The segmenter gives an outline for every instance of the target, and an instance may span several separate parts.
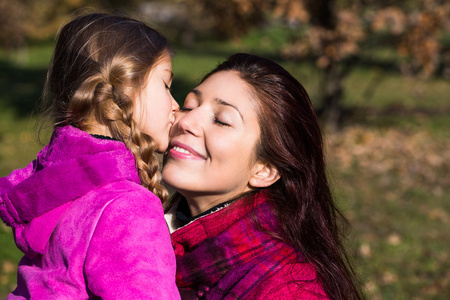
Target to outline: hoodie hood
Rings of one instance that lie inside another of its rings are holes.
[[[110,140],[98,139],[83,131],[71,126],[56,128],[48,145],[41,150],[36,159],[23,169],[16,170],[6,177],[0,178],[0,217],[3,222],[14,229],[17,246],[26,254],[42,253],[54,228],[62,215],[72,202],[90,191],[119,180],[127,180],[140,183],[139,177],[135,165],[135,158],[122,142]]]

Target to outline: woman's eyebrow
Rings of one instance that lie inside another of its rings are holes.
[[[240,116],[243,121],[244,119],[241,113],[237,107],[232,104],[227,102],[224,100],[220,98],[214,98],[214,101],[221,105],[226,106],[232,107],[233,108],[237,111]]]
[[[202,95],[201,91],[200,91],[196,89],[193,89],[187,94],[191,93],[195,94],[199,99],[200,97],[201,99]]]
[[[214,97],[214,101],[220,105],[227,106],[234,108],[238,113],[243,121],[244,119],[244,118],[239,109],[234,105],[220,98],[216,97],[215,99]],[[189,92],[194,94],[201,100],[203,95],[201,91],[197,89],[193,89]]]

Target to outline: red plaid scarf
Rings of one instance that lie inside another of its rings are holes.
[[[203,217],[175,231],[172,236],[177,262],[177,271],[176,282],[185,299],[191,298],[222,299],[228,297],[239,299],[245,299],[264,281],[288,263],[298,261],[298,256],[294,249],[282,241],[271,236],[269,232],[276,232],[276,219],[267,203],[265,192],[256,194],[253,208],[242,204],[245,199],[241,199],[235,204]],[[255,217],[258,221],[256,226]],[[192,297],[186,296],[190,293]]]

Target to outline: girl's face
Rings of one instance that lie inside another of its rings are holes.
[[[169,142],[169,132],[175,120],[174,113],[179,107],[177,103],[170,93],[170,88],[173,76],[171,58],[169,54],[165,54],[159,63],[153,67],[149,74],[143,90],[138,94],[135,106],[135,112],[134,117],[141,131],[151,136],[155,141],[158,147],[158,151],[163,152],[167,149]]]
[[[260,136],[260,127],[253,97],[250,92],[250,88],[239,76],[236,71],[222,71],[211,76],[187,95],[182,109],[176,113],[176,120],[172,128],[169,150],[163,172],[164,181],[178,191],[188,199],[197,203],[201,202],[205,204],[199,211],[205,210],[251,189],[249,182],[255,171],[256,161],[255,148]]]

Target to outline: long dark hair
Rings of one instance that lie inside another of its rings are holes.
[[[140,92],[151,69],[166,53],[171,55],[173,51],[166,38],[142,22],[125,16],[101,13],[82,14],[75,18],[61,28],[47,75],[46,88],[43,99],[44,117],[41,121],[41,125],[49,120],[54,127],[70,125],[89,132],[92,126],[88,121],[92,120],[108,128],[113,138],[124,142],[128,149],[134,154],[142,185],[150,190],[163,200],[167,198],[167,190],[160,184],[161,176],[158,169],[159,163],[155,153],[157,146],[152,138],[139,130],[133,118],[134,99]]]
[[[313,106],[307,93],[301,84],[288,72],[278,64],[271,60],[247,54],[240,53],[231,56],[204,77],[203,81],[213,74],[223,71],[238,71],[240,76],[251,88],[257,105],[261,134],[256,151],[259,160],[269,163],[276,167],[281,177],[276,183],[267,188],[270,193],[269,200],[283,228],[283,239],[304,256],[306,260],[314,265],[326,293],[332,299],[359,299],[363,297],[358,287],[343,244],[344,235],[343,226],[349,225],[334,203],[327,178],[323,147],[322,133]]]

